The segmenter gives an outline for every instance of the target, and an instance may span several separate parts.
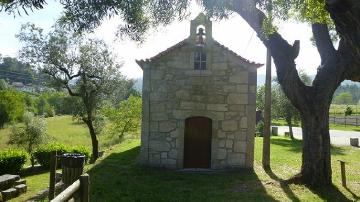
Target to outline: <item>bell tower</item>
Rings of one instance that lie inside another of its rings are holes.
[[[211,45],[212,41],[212,23],[208,17],[207,17],[202,13],[200,13],[195,19],[191,21],[190,30],[190,39],[192,44],[199,46],[204,46]]]

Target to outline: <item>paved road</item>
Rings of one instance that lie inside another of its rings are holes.
[[[359,138],[360,140],[360,132],[351,131],[331,130],[330,131],[330,138],[331,144],[336,145],[350,145],[350,138]],[[297,139],[302,139],[302,131],[300,127],[293,127],[293,129],[294,137]],[[283,135],[284,133],[289,131],[287,126],[278,126],[278,131],[280,135]]]

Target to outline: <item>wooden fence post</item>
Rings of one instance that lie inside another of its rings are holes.
[[[55,196],[55,179],[57,164],[57,151],[53,151],[51,152],[50,163],[50,175],[49,190],[49,194],[48,196],[50,202]]]
[[[341,168],[341,172],[342,186],[345,187],[346,187],[346,177],[345,162],[340,160],[339,160]]]
[[[90,185],[90,178],[88,174],[86,173],[80,176],[80,198],[81,202],[89,202]]]

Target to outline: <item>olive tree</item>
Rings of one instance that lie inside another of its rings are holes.
[[[233,0],[197,0],[204,8],[209,16],[224,18],[230,13],[238,14],[247,22],[270,52],[273,57],[279,82],[290,101],[299,111],[302,123],[303,147],[301,171],[293,180],[310,185],[325,184],[330,184],[332,180],[329,126],[329,110],[334,92],[344,80],[360,81],[360,1],[356,0]],[[101,24],[102,20],[108,17],[120,16],[124,23],[119,26],[119,33],[128,35],[135,40],[141,40],[149,28],[162,24],[167,24],[177,17],[181,18],[186,16],[191,0],[151,0],[97,1],[77,0],[62,0],[65,10],[61,20],[64,24],[69,25],[77,31],[92,30]],[[285,40],[272,23],[275,20],[286,20],[290,18],[308,23],[312,30],[314,43],[318,50],[321,61],[311,86],[306,85],[300,79],[295,62],[300,50],[300,41],[296,41],[292,44]],[[9,10],[13,10],[22,6],[26,8],[41,7],[45,1],[20,1],[9,3],[4,3],[3,7]],[[338,47],[333,42],[334,38],[338,39]]]
[[[102,41],[94,39],[86,39],[82,36],[61,28],[57,26],[47,34],[43,34],[42,30],[31,24],[22,25],[21,31],[17,37],[25,44],[21,52],[22,59],[49,75],[56,83],[64,88],[68,91],[69,95],[81,98],[82,104],[79,116],[87,126],[89,131],[92,143],[92,162],[98,158],[98,147],[97,130],[94,125],[98,109],[101,104],[103,99],[109,94],[111,94],[114,88],[125,79],[119,72],[120,64],[116,62],[114,55],[109,50],[106,44]]]
[[[14,144],[18,146],[22,147],[30,154],[31,158],[30,157],[32,168],[35,164],[35,160],[32,154],[32,153],[36,146],[40,144],[45,142],[48,138],[48,136],[46,132],[46,123],[44,119],[43,118],[35,117],[33,113],[29,112],[25,112],[23,116],[23,121],[24,125],[23,126],[19,126],[13,125],[11,131],[9,138],[8,144]]]

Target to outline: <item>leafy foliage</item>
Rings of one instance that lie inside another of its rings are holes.
[[[8,84],[4,79],[0,79],[0,90],[6,90],[8,88]]]
[[[27,61],[36,68],[40,69],[51,77],[55,83],[61,84],[62,87],[66,88],[70,96],[81,98],[81,104],[76,110],[76,116],[82,119],[88,126],[93,145],[93,156],[96,161],[98,150],[98,143],[96,135],[97,131],[94,125],[95,120],[97,116],[97,109],[99,109],[106,98],[110,97],[115,89],[120,89],[126,79],[119,71],[120,64],[116,60],[114,55],[110,52],[108,47],[103,41],[95,39],[87,39],[70,31],[57,26],[50,32],[46,35],[43,35],[42,30],[31,24],[25,24],[22,28],[18,38],[26,44],[21,53],[23,59]]]
[[[339,104],[351,104],[353,103],[353,99],[352,94],[351,94],[348,92],[344,92],[339,94],[335,97],[334,102],[334,103]]]
[[[51,154],[53,151],[57,151],[57,154],[60,155],[66,153],[76,153],[85,155],[86,161],[90,158],[90,152],[87,147],[81,146],[67,146],[63,144],[59,143],[51,143],[49,144],[45,144],[38,147],[33,154],[39,164],[45,168],[49,168],[50,166],[50,158]],[[60,167],[61,163],[61,159],[59,159],[58,164]]]
[[[354,83],[352,84],[348,84],[342,85],[335,91],[334,96],[335,97],[341,93],[344,92],[349,92],[352,96],[354,105],[355,104],[357,104],[360,100],[360,85]]]
[[[352,115],[353,111],[351,107],[349,106],[347,106],[345,112],[345,116],[349,116]]]
[[[25,112],[23,116],[24,127],[19,127],[15,125],[13,125],[11,133],[9,139],[9,144],[14,144],[18,146],[23,147],[31,156],[31,161],[33,167],[34,165],[34,159],[32,155],[32,153],[35,147],[42,143],[43,143],[47,140],[48,136],[46,132],[46,127],[45,120],[42,118],[36,117],[30,112]]]
[[[23,94],[19,92],[14,90],[8,89],[9,90],[4,90],[0,91],[0,128],[2,128],[3,127],[5,123],[14,121],[19,120],[21,120],[23,114],[25,110],[25,106]]]
[[[0,175],[7,174],[18,174],[25,163],[28,157],[28,155],[25,151],[21,150],[13,149],[7,149],[9,150],[0,151]]]
[[[108,129],[111,133],[118,135],[120,139],[123,139],[125,135],[131,135],[133,136],[138,134],[140,128],[141,122],[141,116],[142,104],[141,97],[134,96],[130,96],[128,99],[120,102],[119,107],[116,108],[112,107],[105,107],[102,111],[104,115],[108,118],[111,124]]]

